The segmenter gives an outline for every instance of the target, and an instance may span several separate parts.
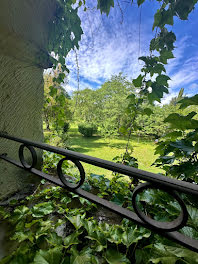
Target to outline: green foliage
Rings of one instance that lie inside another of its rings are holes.
[[[100,9],[101,13],[103,12],[107,14],[108,15],[110,11],[110,8],[113,7],[114,7],[114,0],[98,0],[98,3],[97,8]]]
[[[43,118],[46,125],[46,127],[49,131],[52,130],[57,132],[58,133],[62,133],[65,123],[69,123],[67,121],[71,120],[70,99],[70,98],[67,93],[57,82],[53,82],[53,75],[51,74],[45,74],[44,77],[45,84],[44,89],[44,95]]]
[[[172,128],[179,129],[184,131],[190,129],[197,129],[198,127],[198,121],[192,118],[197,114],[197,113],[193,111],[186,116],[180,115],[176,113],[174,113],[168,116],[164,121],[169,123],[170,124]]]
[[[127,103],[126,98],[133,89],[133,86],[131,82],[127,81],[126,77],[121,74],[112,76],[110,80],[106,81],[101,87],[95,91],[90,89],[85,89],[85,90],[74,93],[74,97],[72,99],[74,105],[78,104],[75,109],[75,117],[74,117],[77,122],[95,123],[99,129],[100,135],[107,137],[118,135],[120,134],[120,129],[125,122],[128,118],[125,112],[125,108],[127,107]]]
[[[1,208],[1,217],[7,220],[11,227],[10,235],[11,239],[17,242],[18,246],[10,255],[1,260],[1,264],[12,263],[43,263],[47,264],[62,263],[69,264],[96,263],[142,263],[166,263],[169,261],[174,264],[179,261],[185,260],[185,263],[196,263],[198,258],[198,254],[183,248],[165,239],[153,234],[148,230],[133,223],[125,219],[119,225],[107,222],[106,220],[101,221],[94,215],[97,211],[97,206],[86,200],[59,187],[47,186],[44,184],[32,195],[28,197],[15,207],[11,206],[6,208]],[[131,199],[132,191],[129,182],[125,181],[122,175],[116,175],[110,180],[101,175],[89,175],[83,187],[86,190],[89,185],[91,192],[117,203],[118,199],[125,201],[120,206],[131,208]],[[146,202],[152,204],[149,213],[159,216],[155,219],[162,219],[161,214],[167,217],[162,220],[168,220],[167,214],[174,216],[178,209],[166,194],[154,193],[150,190],[143,194],[139,199],[145,205]],[[198,214],[197,210],[188,205],[190,216],[190,220],[189,224],[192,226]],[[57,233],[60,227],[64,228],[64,234]],[[162,212],[164,207],[167,212]],[[193,236],[198,234],[196,231]]]
[[[180,106],[180,108],[183,109],[191,105],[198,105],[198,94],[195,95],[189,98],[187,97],[183,99],[180,101],[179,100]]]
[[[84,4],[84,11],[87,11],[86,4],[86,0],[81,1],[71,0],[67,1],[63,0],[57,0],[56,11],[52,20],[49,25],[50,29],[49,30],[49,37],[47,45],[47,50],[50,55],[51,53],[51,60],[53,64],[53,69],[56,69],[58,65],[62,68],[58,75],[53,80],[60,84],[63,82],[66,75],[66,71],[68,73],[70,72],[65,64],[65,59],[70,50],[74,49],[79,48],[79,42],[83,33],[81,26],[81,22],[78,13],[78,9]],[[100,9],[101,13],[105,13],[108,15],[111,7],[114,7],[114,0],[97,0],[97,8]],[[52,56],[53,53],[56,56]]]
[[[164,139],[158,145],[156,149],[156,153],[161,155],[156,161],[157,166],[161,166],[165,170],[167,175],[170,175],[177,178],[184,179],[191,182],[197,182],[197,177],[198,161],[197,157],[198,151],[197,143],[198,137],[198,121],[194,118],[197,114],[197,112],[193,111],[186,116],[175,113],[169,115],[165,120],[165,122],[169,123],[171,127],[175,129],[175,131],[166,135]],[[187,107],[191,105],[196,105],[196,100],[194,100],[195,96],[193,99],[189,98],[185,98],[181,100],[182,104],[182,108]]]
[[[174,48],[174,43],[176,40],[176,36],[172,31],[168,31],[165,25],[174,25],[174,16],[176,16],[182,20],[187,20],[190,13],[193,9],[198,0],[194,0],[186,1],[185,0],[179,1],[166,0],[168,1],[157,0],[161,3],[160,7],[157,11],[154,16],[153,30],[156,28],[157,35],[151,40],[150,45],[150,49],[151,53],[150,56],[142,57],[138,58],[146,63],[141,70],[145,74],[139,75],[137,79],[133,80],[134,85],[139,88],[140,92],[138,93],[143,97],[147,97],[150,103],[156,101],[160,102],[164,95],[164,93],[168,93],[169,86],[167,81],[171,79],[163,73],[167,72],[164,66],[169,62],[167,61],[174,58],[173,52]],[[145,1],[138,1],[138,7]],[[149,78],[155,76],[155,78]],[[155,55],[152,53],[155,52]]]
[[[130,151],[126,151],[123,155],[114,157],[113,160],[118,163],[121,163],[128,166],[138,168],[138,164],[137,159],[132,156],[133,151],[129,152]]]
[[[151,106],[148,109],[146,105],[144,106],[143,104],[142,108],[142,112],[141,113],[137,115],[136,120],[137,124],[137,128],[135,133],[138,135],[143,136],[149,135],[155,137],[155,138],[159,138],[169,132],[171,129],[168,124],[164,122],[164,119],[169,115],[179,110],[178,109],[177,107],[172,105],[156,106]]]
[[[92,137],[94,133],[98,132],[97,131],[97,127],[95,125],[91,124],[79,124],[78,126],[78,130],[83,136],[88,137]]]

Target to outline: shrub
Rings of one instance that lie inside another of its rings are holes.
[[[63,127],[63,130],[66,134],[68,131],[70,126],[68,122],[66,123],[65,123]]]
[[[83,136],[88,137],[89,137],[93,136],[94,133],[96,133],[97,129],[95,125],[91,124],[79,124],[78,126],[78,130]]]

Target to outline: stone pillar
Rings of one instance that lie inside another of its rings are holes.
[[[43,92],[43,70],[50,66],[49,56],[46,47],[47,47],[49,32],[49,25],[53,17],[56,10],[56,0],[1,0],[0,17],[0,132],[4,132],[17,137],[25,138],[41,142],[43,141],[42,122]],[[35,176],[1,160],[0,161],[0,202],[16,193],[25,192],[36,185],[39,179]],[[18,160],[18,152],[19,144],[11,141],[0,138],[0,153],[8,153],[8,156]],[[41,151],[37,151],[38,155],[38,159],[41,163]]]

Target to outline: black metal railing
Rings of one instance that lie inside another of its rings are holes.
[[[198,252],[198,241],[189,237],[187,237],[178,231],[187,224],[188,216],[188,212],[185,204],[178,193],[183,193],[193,195],[198,198],[198,185],[170,178],[141,170],[124,165],[116,163],[93,157],[72,151],[59,148],[42,143],[39,143],[28,140],[15,137],[6,134],[0,133],[1,138],[12,140],[19,143],[22,143],[19,148],[19,156],[20,162],[12,159],[5,154],[1,154],[0,158],[20,168],[27,170],[36,175],[48,181],[64,188],[90,201],[106,208],[118,214],[124,218],[126,218],[151,230],[163,236],[175,241],[184,246],[190,249]],[[80,161],[99,167],[129,176],[130,178],[134,178],[145,181],[145,183],[141,183],[133,190],[132,203],[135,213],[129,210],[99,197],[80,188],[83,184],[85,179],[85,171]],[[143,213],[138,206],[136,198],[139,193],[148,188],[151,189],[158,189],[167,193],[177,200],[181,208],[180,215],[174,220],[170,222],[162,222],[154,220]],[[57,166],[57,173],[60,178],[56,178],[38,170],[34,167],[37,163],[37,155],[34,147],[59,154],[66,157],[60,160]],[[62,171],[63,160],[70,160],[76,165],[80,173],[80,180],[77,184],[73,184],[67,181]],[[29,149],[32,157],[32,161],[30,165],[25,161],[24,154],[24,149],[25,147]]]

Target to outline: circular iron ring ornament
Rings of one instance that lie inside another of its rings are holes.
[[[19,158],[21,162],[21,163],[25,169],[29,169],[29,170],[33,168],[37,163],[37,155],[35,150],[32,146],[28,145],[22,144],[19,149]],[[24,156],[24,148],[27,148],[30,152],[32,157],[32,161],[31,165],[26,162]]]
[[[60,179],[63,184],[69,189],[74,190],[78,188],[84,183],[85,179],[85,172],[83,167],[79,161],[75,159],[70,158],[68,159],[69,158],[64,158],[60,160],[57,166],[57,172]],[[62,171],[62,165],[65,160],[69,160],[73,162],[76,166],[78,169],[80,173],[80,181],[76,184],[71,183],[66,180],[64,175]]]
[[[132,200],[133,207],[136,213],[140,219],[144,222],[148,224],[153,228],[158,229],[169,232],[178,230],[184,226],[185,226],[188,219],[188,213],[185,205],[181,198],[174,191],[168,190],[164,187],[161,186],[159,187],[150,183],[143,183],[136,187],[133,193]],[[179,204],[181,208],[181,212],[179,216],[174,220],[170,222],[163,222],[157,221],[147,216],[141,211],[137,205],[136,198],[138,194],[145,190],[146,189],[158,189],[163,191],[167,193],[176,199]]]

